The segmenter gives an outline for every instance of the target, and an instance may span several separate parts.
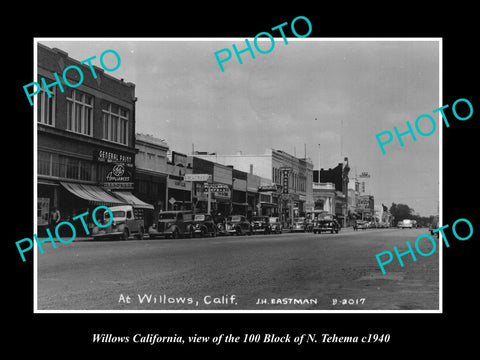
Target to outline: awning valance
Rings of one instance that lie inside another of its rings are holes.
[[[154,209],[153,205],[144,202],[136,197],[130,192],[121,192],[117,191],[119,192],[113,192],[113,194],[121,199],[126,203],[133,206],[140,208],[149,209],[153,210]]]
[[[75,183],[61,182],[59,183],[67,190],[74,195],[85,200],[86,200],[95,205],[103,205],[107,206],[124,205],[125,203],[121,200],[115,197],[101,187],[93,185]]]

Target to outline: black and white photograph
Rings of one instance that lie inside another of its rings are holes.
[[[440,215],[440,157],[438,119],[441,102],[441,38],[408,39],[328,39],[291,36],[287,38],[265,36],[252,39],[36,39],[37,81],[28,91],[41,87],[35,98],[37,149],[36,157],[38,213],[37,232],[43,252],[36,251],[36,311],[253,311],[291,312],[326,311],[441,311],[440,281],[441,263],[437,229]],[[469,108],[464,104],[458,104],[459,112]],[[57,245],[53,249],[48,230]]]
[[[4,21],[5,103],[3,154],[5,256],[7,285],[3,293],[7,350],[27,351],[54,359],[71,355],[115,358],[204,356],[259,355],[305,358],[315,356],[390,356],[399,352],[431,357],[450,349],[466,352],[476,343],[475,321],[478,232],[475,161],[478,109],[475,12],[464,3],[423,7],[406,3],[377,7],[373,4],[305,4],[297,9],[291,4],[270,4],[266,13],[258,5],[218,3],[178,9],[162,4],[57,4],[53,2],[5,12],[14,22]]]

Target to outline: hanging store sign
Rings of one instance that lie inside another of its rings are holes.
[[[208,193],[209,188],[211,193],[215,194],[215,197],[228,197],[228,199],[231,195],[230,191],[230,187],[226,184],[223,184],[218,183],[214,184],[204,184],[204,193]]]
[[[111,166],[109,172],[108,170],[104,179],[103,186],[110,189],[129,189],[133,190],[134,186],[133,182],[133,178],[130,170],[128,170],[124,164],[120,163],[116,163]]]
[[[287,194],[290,192],[288,191],[289,185],[289,169],[284,168],[282,169],[281,170],[281,178],[283,190],[282,191],[283,194]]]

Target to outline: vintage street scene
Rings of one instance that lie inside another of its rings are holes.
[[[35,39],[37,93],[26,96],[33,102],[36,120],[36,231],[44,253],[35,248],[35,307],[37,311],[369,311],[439,311],[441,307],[441,240],[432,230],[439,227],[441,177],[439,173],[441,128],[440,113],[431,111],[440,107],[441,52],[438,39],[287,39],[277,38],[268,53],[269,37],[256,42],[239,39]],[[220,67],[215,53],[222,49],[233,56]],[[421,114],[429,114],[436,124]]]

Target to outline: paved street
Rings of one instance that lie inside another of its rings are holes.
[[[52,249],[45,243],[45,254],[38,254],[38,310],[293,310],[437,310],[439,306],[439,287],[438,238],[436,252],[427,258],[418,255],[415,263],[409,254],[403,257],[405,265],[402,269],[396,259],[385,266],[386,274],[382,275],[374,255],[385,250],[393,251],[393,246],[398,246],[400,253],[406,250],[406,239],[414,246],[416,237],[428,229],[371,229],[354,232],[349,228],[337,234],[285,233],[278,235],[264,235],[168,240],[164,239],[115,241],[78,241],[68,244],[59,243],[57,249]],[[426,240],[420,247],[425,254],[431,250],[431,245]]]

